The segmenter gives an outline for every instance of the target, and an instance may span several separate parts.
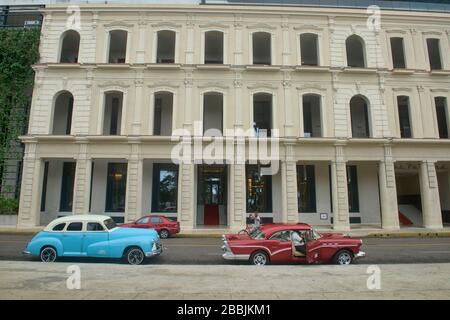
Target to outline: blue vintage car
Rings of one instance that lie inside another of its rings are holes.
[[[53,220],[45,229],[34,236],[25,249],[24,254],[35,256],[39,256],[43,262],[53,262],[59,257],[85,257],[108,258],[124,258],[128,263],[136,265],[142,263],[146,257],[151,257],[159,255],[162,251],[162,247],[158,233],[153,229],[143,229],[125,228],[117,227],[115,223],[110,217],[102,215],[72,215]]]

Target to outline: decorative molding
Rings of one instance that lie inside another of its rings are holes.
[[[150,27],[157,28],[165,28],[163,27],[172,28],[181,28],[182,26],[181,24],[177,24],[173,22],[169,21],[160,21],[162,22],[158,22],[150,25],[152,26]]]
[[[230,87],[228,86],[223,84],[223,82],[210,82],[206,83],[200,84],[197,86],[199,89],[211,88],[212,89],[214,88],[227,89]]]
[[[208,23],[200,25],[199,26],[200,28],[205,29],[215,29],[213,28],[222,29],[226,29],[230,27],[230,26],[220,22],[210,22],[212,23]]]
[[[273,90],[277,90],[278,88],[278,86],[274,86],[273,84],[265,83],[253,83],[248,85],[247,88],[251,90],[259,89],[264,90],[264,89],[272,91]]]
[[[405,35],[407,32],[406,30],[398,29],[392,29],[384,31],[388,34],[401,34]]]
[[[435,36],[440,36],[444,33],[441,31],[434,30],[431,30],[427,31],[422,31],[422,34],[426,36],[430,35]]]
[[[450,92],[450,89],[446,88],[432,88],[431,87],[430,92],[446,92],[446,93]]]
[[[299,30],[310,30],[321,31],[325,28],[315,25],[311,24],[305,24],[303,25],[296,26],[295,25],[294,30],[298,31]]]
[[[296,88],[299,91],[303,91],[314,90],[324,92],[326,91],[326,88],[318,84],[307,84],[300,86]]]
[[[247,29],[252,30],[258,30],[258,29],[262,30],[266,29],[267,30],[274,30],[277,28],[269,24],[263,23],[257,23],[255,24],[249,25],[248,24]]]
[[[165,81],[161,81],[159,82],[155,82],[149,85],[148,84],[148,88],[154,88],[152,89],[159,88],[168,88],[175,89],[179,88],[179,85],[174,84],[173,82]]]
[[[106,88],[110,87],[121,88],[125,89],[130,87],[131,86],[127,83],[120,81],[110,81],[100,84],[96,85],[100,88]]]
[[[412,90],[412,88],[410,87],[396,87],[392,88],[392,91],[395,92],[403,92],[401,91],[411,92]]]
[[[104,24],[104,28],[106,29],[119,28],[123,28],[128,29],[133,27],[135,25],[128,23],[127,23],[123,21],[115,21],[108,23]]]

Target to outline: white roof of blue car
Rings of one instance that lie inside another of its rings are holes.
[[[71,215],[58,218],[49,223],[44,230],[46,231],[51,230],[52,230],[54,226],[61,223],[74,222],[102,222],[108,219],[110,219],[110,217],[105,215],[86,214],[84,215]]]

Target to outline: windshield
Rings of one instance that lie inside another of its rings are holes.
[[[264,233],[258,228],[257,229],[253,229],[250,233],[250,236],[254,239],[264,239],[265,237]]]
[[[110,230],[116,227],[116,224],[113,219],[110,218],[106,220],[105,219],[104,223],[107,229]]]
[[[311,228],[311,233],[314,240],[317,240],[321,238],[321,236],[316,230],[312,229]]]

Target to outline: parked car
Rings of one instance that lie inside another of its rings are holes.
[[[342,265],[348,265],[358,258],[364,257],[365,253],[360,250],[362,243],[362,239],[354,239],[346,235],[334,233],[319,233],[307,224],[300,223],[296,224],[267,224],[263,225],[258,229],[251,231],[244,230],[238,234],[230,234],[222,236],[223,244],[222,248],[224,252],[223,258],[227,260],[248,260],[251,264],[258,265],[265,265],[271,263],[327,263],[331,262]],[[294,231],[304,239],[304,246],[302,251],[298,251],[291,239]]]
[[[134,228],[151,228],[156,230],[159,234],[160,238],[165,239],[171,236],[180,232],[180,227],[179,222],[173,221],[162,215],[148,215],[142,217],[135,221],[130,223],[122,224],[121,227]]]
[[[108,258],[123,258],[130,264],[138,265],[142,263],[146,257],[153,257],[162,253],[162,247],[159,237],[156,231],[152,229],[142,230],[118,227],[110,217],[102,215],[73,215],[64,217],[58,218],[49,223],[45,229],[34,236],[27,246],[23,253],[28,255],[37,256],[44,262],[53,262],[60,257],[85,257]]]

